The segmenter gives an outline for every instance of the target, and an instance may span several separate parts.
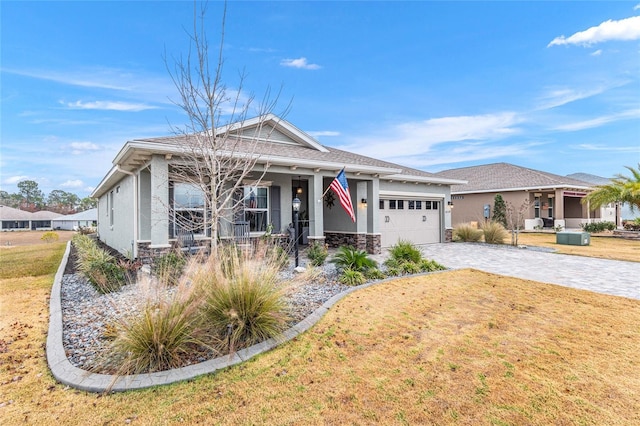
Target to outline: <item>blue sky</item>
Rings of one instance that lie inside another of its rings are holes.
[[[364,2],[264,2],[230,1],[227,13],[224,80],[232,90],[238,83],[238,72],[246,72],[242,97],[282,89],[276,114],[292,103],[285,118],[323,143],[432,172],[446,169],[502,161],[562,175],[583,172],[604,176],[629,173],[624,167],[640,163],[640,2],[553,2]],[[86,197],[108,171],[113,158],[126,140],[170,134],[170,125],[180,126],[187,120],[172,102],[177,97],[163,58],[188,53],[187,30],[193,26],[193,5],[191,1],[21,2],[1,1],[1,128],[0,189],[17,193],[16,182],[32,178],[46,194],[57,188]],[[220,35],[221,2],[210,2],[206,29],[213,45]]]

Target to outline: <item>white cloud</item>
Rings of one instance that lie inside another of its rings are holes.
[[[587,120],[580,121],[557,126],[552,130],[565,131],[576,131],[598,127],[617,121],[628,119],[636,119],[640,118],[640,109],[632,109],[615,114],[607,115]]]
[[[600,49],[597,50],[589,54],[592,56],[600,56],[602,54],[602,50]]]
[[[640,4],[638,4],[634,6],[633,10],[640,10]]]
[[[79,155],[85,152],[90,151],[97,151],[101,149],[97,144],[90,142],[73,142],[69,144],[73,155]]]
[[[494,140],[500,139],[520,133],[521,131],[516,125],[524,120],[513,112],[503,112],[503,113],[469,116],[444,117],[412,122],[403,123],[392,127],[388,130],[383,132],[383,136],[379,136],[380,132],[370,136],[359,137],[351,144],[342,148],[349,151],[357,152],[374,157],[387,159],[424,154],[434,145],[447,142]]]
[[[315,138],[326,136],[328,137],[332,137],[339,136],[341,132],[333,131],[307,131],[306,133]]]
[[[622,152],[626,152],[637,153],[639,148],[635,147],[622,147],[624,146],[615,147],[610,145],[586,144],[579,144],[572,147],[578,149],[591,151]]]
[[[72,109],[97,110],[105,110],[124,111],[137,112],[151,109],[155,109],[158,107],[140,103],[132,103],[116,101],[102,101],[84,102],[79,100],[75,102],[66,102],[61,101],[62,104]]]
[[[597,43],[615,40],[620,40],[627,41],[640,39],[640,16],[635,16],[616,21],[612,20],[608,20],[597,26],[591,27],[584,31],[578,32],[569,37],[561,36],[555,38],[546,46],[549,47],[556,45],[568,45],[572,44],[577,45],[588,46]]]
[[[15,176],[11,176],[3,180],[3,183],[12,185],[22,181],[25,180],[29,179],[29,176],[22,175],[19,175]]]
[[[591,89],[584,89],[562,88],[550,89],[544,94],[539,97],[538,102],[539,102],[538,109],[550,109],[583,99],[591,97],[605,92],[609,87],[605,86],[601,86]]]
[[[66,188],[81,188],[85,185],[84,184],[82,180],[77,179],[75,180],[68,180],[60,185],[61,187]]]
[[[295,59],[283,59],[279,64],[283,66],[297,68],[301,69],[314,70],[322,68],[317,64],[312,64],[308,63],[307,58],[302,57]]]

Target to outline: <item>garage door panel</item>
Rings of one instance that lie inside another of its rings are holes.
[[[388,247],[394,244],[399,240],[406,240],[418,244],[435,243],[440,242],[440,217],[439,210],[411,210],[407,209],[407,204],[405,201],[405,209],[400,210],[384,209],[380,210],[380,229],[382,236],[382,247]]]

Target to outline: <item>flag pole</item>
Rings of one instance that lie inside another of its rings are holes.
[[[322,200],[327,193],[330,189],[330,185],[324,192],[321,196],[319,200],[318,200],[319,202],[322,201]],[[338,174],[343,171],[345,170],[346,166],[341,169],[341,170]]]

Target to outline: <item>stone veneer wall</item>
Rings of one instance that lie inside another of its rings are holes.
[[[359,250],[365,250],[371,254],[381,254],[381,234],[350,233],[340,232],[325,232],[325,240],[327,245],[334,248],[342,246],[351,246]]]
[[[449,228],[447,229],[445,229],[445,242],[452,242],[453,240],[453,229]]]

